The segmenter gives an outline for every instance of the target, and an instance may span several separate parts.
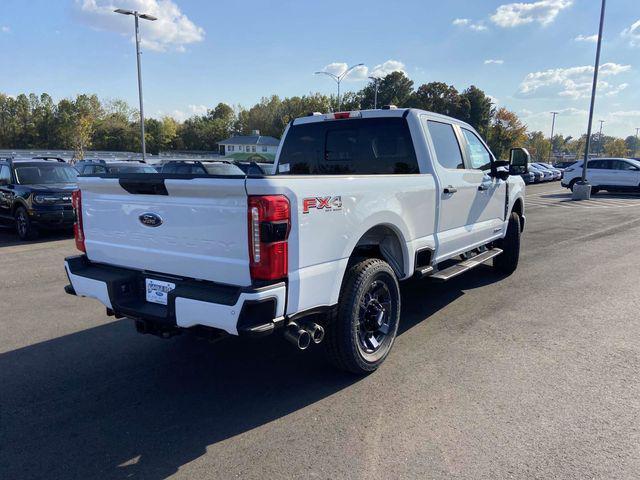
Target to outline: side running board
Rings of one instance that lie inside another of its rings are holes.
[[[498,248],[493,248],[451,266],[443,270],[440,270],[429,276],[438,281],[446,281],[466,272],[491,259],[502,253],[502,250]]]

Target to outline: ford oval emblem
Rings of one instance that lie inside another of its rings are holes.
[[[161,226],[163,222],[162,218],[158,215],[154,213],[144,213],[139,216],[139,221],[145,226],[152,227],[156,227]]]

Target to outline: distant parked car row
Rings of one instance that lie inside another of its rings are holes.
[[[86,159],[76,163],[75,168],[81,175],[104,174],[148,173],[162,173],[184,175],[261,175],[271,173],[272,164],[260,163],[248,161],[210,160],[171,160],[151,166],[141,161],[106,161],[102,159]]]
[[[560,180],[563,175],[563,170],[546,163],[536,162],[529,163],[529,172],[521,175],[526,184],[546,182]]]
[[[100,159],[88,159],[77,162],[74,166],[79,173],[84,175],[89,174],[96,174],[107,173],[111,174],[128,173],[157,173],[157,170],[151,166],[146,164],[142,161],[116,161],[110,162]]]

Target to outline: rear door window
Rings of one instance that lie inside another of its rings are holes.
[[[279,172],[298,175],[313,174],[333,175],[346,174],[360,175],[383,174],[418,174],[419,169],[415,152],[407,123],[404,118],[371,118],[317,122],[292,126],[285,138],[279,162]]]
[[[428,120],[427,122],[429,131],[433,142],[438,163],[445,168],[452,169],[465,169],[463,161],[462,153],[452,125],[436,121]]]

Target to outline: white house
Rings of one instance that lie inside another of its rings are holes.
[[[237,135],[222,141],[218,142],[220,155],[225,156],[230,156],[241,159],[245,159],[255,155],[261,156],[266,159],[273,160],[277,151],[280,141],[272,136],[261,136],[259,130],[254,130],[251,135]]]

